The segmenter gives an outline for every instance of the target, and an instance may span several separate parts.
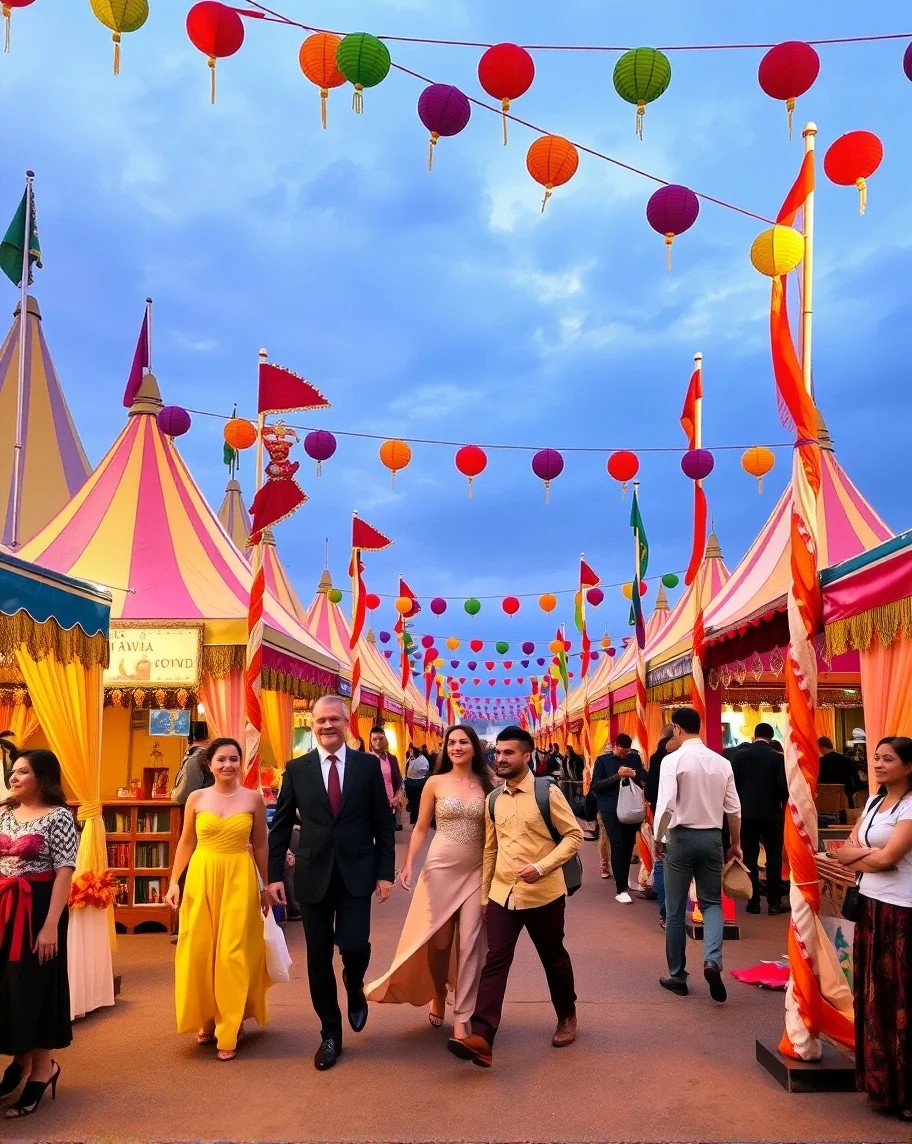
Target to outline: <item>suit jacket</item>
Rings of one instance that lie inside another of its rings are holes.
[[[316,749],[303,756],[291,760],[286,767],[269,838],[269,882],[281,881],[296,814],[300,815],[300,838],[295,857],[295,890],[298,903],[315,904],[326,896],[333,870],[337,869],[349,894],[358,897],[370,897],[378,880],[393,882],[395,875],[395,830],[378,759],[373,755],[350,749],[346,751],[341,807],[338,817],[333,818],[322,773],[319,754]]]
[[[390,763],[392,788],[394,796],[397,795],[402,785],[402,776],[397,756],[390,752],[386,752]]]
[[[784,757],[777,752],[765,741],[759,740],[740,746],[734,750],[730,759],[741,806],[742,819],[752,819],[770,822],[780,819],[789,800]]]

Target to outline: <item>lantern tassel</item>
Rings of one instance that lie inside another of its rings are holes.
[[[11,21],[11,10],[8,4],[4,3],[2,9],[5,20],[5,28],[4,51],[6,53],[10,52]]]
[[[468,479],[468,498],[473,500],[473,477],[469,476]]]
[[[544,484],[545,492],[545,503],[548,504],[550,503],[550,480],[545,480]]]
[[[553,184],[547,184],[546,187],[541,209],[541,213],[543,214],[548,201],[553,191]]]
[[[793,97],[789,97],[786,101],[788,132],[789,139],[792,139],[793,119],[793,115],[796,105],[796,99]]]
[[[322,476],[322,462],[318,460],[316,464],[316,475],[318,478]]]
[[[210,69],[210,74],[211,78],[210,85],[210,102],[214,105],[216,101],[216,58],[213,56],[208,56],[208,65]]]
[[[758,477],[758,495],[762,495],[763,489],[763,476]]]
[[[510,109],[510,99],[507,97],[503,97],[502,102],[503,143],[504,146],[507,146],[508,140],[508,132],[507,115]]]
[[[646,107],[645,101],[639,100],[637,104],[636,117],[636,133],[641,141],[643,138],[644,119]]]
[[[324,87],[320,89],[321,109],[321,121],[323,129],[326,129],[327,125],[327,113],[328,89]]]
[[[117,77],[120,73],[120,66],[121,52],[120,47],[121,37],[119,32],[115,31],[112,35],[112,39],[114,44],[113,67],[113,75]]]
[[[672,245],[675,236],[673,232],[666,232],[664,239],[666,248],[666,268],[671,271],[672,268]]]
[[[432,171],[434,150],[440,135],[435,131],[430,134],[428,161],[428,172]]]
[[[859,214],[864,215],[866,211],[867,194],[866,185],[866,181],[863,177],[859,177],[856,181],[856,186],[859,192]]]
[[[363,114],[363,85],[359,83],[354,84],[353,103],[352,105],[354,113],[359,114]]]

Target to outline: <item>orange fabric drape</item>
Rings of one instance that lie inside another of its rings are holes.
[[[826,737],[835,743],[835,710],[832,708],[823,708],[819,707],[815,709],[815,724],[818,737]]]
[[[882,737],[898,735],[912,735],[912,638],[903,635],[886,648],[876,639],[868,650],[860,652],[860,673],[865,725],[869,757],[873,756],[874,747]]]
[[[0,704],[0,730],[9,730],[12,734],[16,746],[21,749],[25,746],[30,738],[38,731],[40,724],[34,707],[23,703],[7,704]]]
[[[204,709],[210,738],[225,737],[233,738],[243,746],[245,741],[244,672],[239,668],[233,668],[225,677],[215,678],[207,674],[203,676],[199,696]]]
[[[634,739],[637,733],[637,719],[635,710],[623,713],[618,716],[618,733],[625,733]]]
[[[648,754],[643,760],[644,764],[648,763],[648,758],[656,748],[665,722],[661,705],[654,702],[649,702],[646,709],[647,745]]]

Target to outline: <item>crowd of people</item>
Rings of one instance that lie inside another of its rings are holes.
[[[583,837],[609,843],[600,864],[614,872],[617,903],[630,905],[630,863],[639,837],[650,838],[651,887],[665,931],[667,973],[658,984],[680,998],[689,993],[684,914],[692,884],[703,916],[703,974],[714,1002],[724,1003],[722,885],[725,860],[746,862],[751,878],[750,913],[761,911],[760,847],[765,850],[768,913],[788,911],[782,879],[782,826],[788,797],[783,760],[768,724],[757,725],[752,742],[721,755],[705,747],[699,713],[685,706],[674,712],[646,766],[625,735],[594,761],[585,793],[585,760],[574,751],[538,750],[526,729],[508,726],[486,745],[467,724],[448,727],[437,759],[411,748],[401,768],[379,726],[370,733],[370,753],[347,745],[348,712],[343,700],[328,695],[313,707],[314,750],[287,763],[269,828],[264,798],[242,786],[243,751],[233,739],[206,741],[183,779],[184,823],[165,900],[180,913],[175,969],[177,1027],[227,1061],[235,1059],[246,1019],[267,1022],[267,932],[274,908],[297,904],[305,932],[308,990],[321,1030],[313,1065],[322,1072],[335,1066],[343,1051],[343,1023],[356,1034],[366,1027],[370,1003],[424,1006],[431,1026],[443,1027],[451,1004],[453,1026],[446,1045],[455,1057],[490,1068],[511,965],[524,928],[544,968],[556,1020],[551,1045],[568,1048],[578,1036],[573,966],[564,942],[566,901],[580,885]],[[49,750],[17,751],[8,741],[10,797],[0,807],[0,1053],[13,1058],[0,1079],[0,1098],[12,1119],[36,1112],[49,1088],[54,1098],[61,1069],[56,1057],[72,1041],[66,950],[69,893],[78,834],[64,795],[59,762]],[[912,1120],[912,942],[912,739],[889,736],[876,745],[872,773],[880,791],[869,799],[837,861],[857,874],[858,915],[855,933],[856,1066],[859,1086],[877,1108]],[[368,981],[372,902],[386,903],[396,883],[412,897],[393,960],[386,972]],[[402,867],[396,871],[395,832],[404,801],[413,827]],[[335,948],[341,954],[345,1023],[334,965]],[[434,833],[419,873],[421,852]]]

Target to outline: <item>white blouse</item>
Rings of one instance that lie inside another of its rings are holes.
[[[873,873],[866,872],[861,875],[858,891],[866,897],[897,906],[912,908],[912,849],[898,860],[895,869]],[[858,836],[860,845],[881,849],[887,844],[898,822],[912,821],[912,795],[904,796],[894,807],[883,813],[876,813],[874,807],[881,803],[880,795],[869,798],[860,821]]]

